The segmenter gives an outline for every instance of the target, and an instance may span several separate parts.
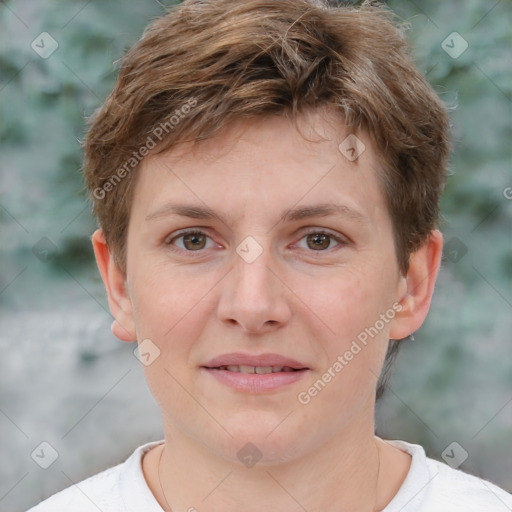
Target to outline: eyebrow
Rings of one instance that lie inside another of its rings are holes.
[[[367,224],[369,221],[368,217],[362,213],[346,205],[335,203],[323,203],[314,205],[290,208],[284,211],[278,223],[287,221],[291,222],[314,217],[342,216],[361,224]],[[148,221],[172,215],[176,215],[195,219],[218,220],[227,225],[227,220],[219,213],[206,206],[169,203],[146,216],[145,220]]]

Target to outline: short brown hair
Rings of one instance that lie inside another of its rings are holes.
[[[330,5],[327,0],[186,0],[149,25],[140,40],[123,57],[114,89],[90,121],[85,142],[85,177],[95,214],[120,267],[124,269],[127,230],[136,173],[142,150],[152,140],[161,152],[184,140],[199,141],[214,135],[231,122],[252,116],[287,115],[294,119],[307,109],[327,106],[338,112],[350,129],[367,131],[381,159],[382,167],[379,177],[394,227],[394,242],[400,271],[405,275],[409,264],[409,255],[422,245],[439,222],[439,202],[446,178],[449,152],[449,120],[446,108],[413,62],[403,28],[388,9],[373,2],[365,2],[359,7]],[[385,372],[397,350],[392,340],[384,368]],[[155,142],[155,130],[163,131],[167,132]]]

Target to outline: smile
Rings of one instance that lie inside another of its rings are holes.
[[[309,368],[296,369],[286,366],[258,366],[236,365],[226,365],[217,367],[202,367],[201,370],[213,378],[216,382],[237,392],[253,394],[261,394],[279,391],[302,379],[306,374],[310,372]]]
[[[295,369],[287,366],[258,366],[236,365],[225,365],[212,369],[225,370],[232,372],[242,373],[247,374],[259,374],[259,375],[272,373],[285,372],[289,372],[300,371],[299,369]]]

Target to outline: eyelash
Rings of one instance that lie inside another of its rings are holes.
[[[195,229],[190,229],[188,230],[184,230],[177,233],[171,238],[169,236],[164,240],[165,245],[171,248],[171,250],[181,251],[189,253],[195,256],[199,256],[203,253],[205,249],[201,249],[196,251],[188,250],[180,248],[174,246],[172,242],[187,235],[204,235],[211,239],[207,233],[203,231]],[[312,234],[326,235],[339,244],[337,247],[317,251],[311,250],[308,252],[315,253],[328,252],[333,249],[335,249],[348,244],[349,242],[345,239],[329,231],[322,229],[311,229],[311,230],[303,234],[299,241]]]

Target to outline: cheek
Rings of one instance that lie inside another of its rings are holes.
[[[142,271],[135,275],[133,281],[133,292],[134,313],[138,339],[150,338],[163,352],[169,351],[178,352],[186,349],[187,340],[195,338],[194,333],[199,333],[203,324],[208,317],[205,311],[207,304],[204,295],[209,288],[207,279],[201,279],[199,284],[197,279],[191,279],[188,274],[182,273],[177,268],[169,269],[153,266],[151,270]]]
[[[363,273],[341,272],[336,279],[325,281],[322,288],[309,295],[307,304],[311,321],[319,324],[317,316],[324,326],[321,330],[324,334],[319,340],[324,353],[322,359],[325,365],[316,377],[327,382],[322,394],[325,401],[338,405],[365,402],[362,398],[370,393],[376,382],[387,346],[389,324],[380,320],[380,316],[392,307],[388,302],[389,289],[385,288],[386,283],[376,281],[376,274],[367,271]]]
[[[341,268],[338,273],[330,278],[313,281],[303,286],[300,296],[304,297],[305,313],[309,318],[315,318],[323,324],[325,332],[332,341],[329,345],[334,345],[334,349],[342,349],[347,342],[354,338],[365,328],[373,324],[379,318],[379,314],[385,310],[385,298],[377,292],[381,283],[376,283],[374,277],[375,273],[368,269],[364,271],[355,271]]]
[[[198,286],[187,276],[180,275],[179,271],[154,267],[149,271],[140,271],[133,279],[134,312],[138,341],[149,339],[156,345],[158,355],[152,363],[144,366],[145,379],[154,399],[159,405],[161,409],[178,421],[179,417],[183,416],[183,412],[176,415],[175,411],[189,411],[186,416],[193,417],[193,405],[188,394],[183,387],[190,388],[190,354],[195,341],[200,337],[209,314],[206,310],[208,304],[204,297],[205,288]],[[206,281],[200,281],[203,286]],[[200,412],[194,412],[200,416]]]

